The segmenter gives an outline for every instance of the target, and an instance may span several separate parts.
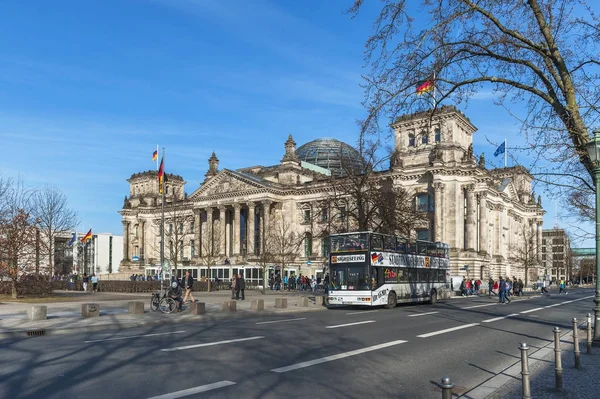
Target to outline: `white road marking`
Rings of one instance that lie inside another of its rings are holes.
[[[490,319],[485,320],[482,322],[487,323],[502,320],[511,317],[518,316],[518,314],[514,313],[516,314],[511,314],[506,316],[498,317]]]
[[[175,399],[191,395],[216,389],[228,386],[235,385],[235,382],[227,381],[220,381],[220,382],[209,384],[187,389],[167,394],[152,397],[147,399]]]
[[[482,307],[493,306],[498,304],[496,303],[492,303],[488,304],[478,305],[466,307],[459,308],[462,309],[469,309]]]
[[[363,348],[361,349],[351,351],[312,360],[270,370],[273,372],[282,373],[323,363],[357,355],[364,353],[381,349],[401,344],[408,342],[404,340],[397,340],[386,343]]]
[[[480,324],[478,323],[473,323],[471,324],[467,324],[460,326],[455,327],[442,330],[429,333],[423,334],[416,336],[419,338],[425,338],[454,331],[471,327],[477,326]]]
[[[520,312],[520,314],[525,314],[537,311],[542,310],[545,308],[543,307],[539,307],[541,308],[536,308]]]
[[[335,328],[345,327],[350,326],[364,324],[377,322],[373,320],[368,320],[370,321],[364,321],[352,323],[337,325],[330,326],[326,326],[326,328],[330,329]]]
[[[238,339],[234,339],[207,343],[191,345],[164,349],[161,349],[161,351],[167,351],[165,352],[172,351],[182,350],[201,347],[211,346],[229,343],[239,342],[253,340],[261,339],[266,338],[263,336],[257,336],[253,337],[243,338]]]
[[[366,311],[356,312],[346,313],[346,315],[366,314],[375,313],[379,311],[380,310],[364,310]]]
[[[562,305],[562,303],[558,303],[556,304],[545,306],[545,308],[549,308],[558,306]]]
[[[284,322],[295,321],[302,320],[306,320],[306,318],[294,318],[292,319],[274,320],[270,321],[260,322],[254,323],[257,325],[266,324],[270,324]]]
[[[419,313],[408,315],[408,317],[415,317],[434,314],[440,313],[436,311],[432,311],[434,312]]]
[[[100,342],[111,341],[129,339],[133,338],[148,337],[165,335],[174,334],[178,334],[186,332],[184,331],[174,331],[176,332],[155,333],[142,335],[128,336],[109,338],[104,339],[92,340],[84,341],[84,343],[91,343]]]

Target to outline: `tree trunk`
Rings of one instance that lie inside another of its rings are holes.
[[[263,281],[262,294],[265,295],[266,293],[267,275],[267,268],[263,268]]]
[[[12,299],[17,299],[18,295],[17,294],[17,285],[16,280],[13,279],[11,283],[11,295]]]

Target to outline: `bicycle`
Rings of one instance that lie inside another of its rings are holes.
[[[167,292],[165,291],[161,298],[160,291],[155,291],[152,296],[151,301],[151,308],[153,312],[159,310],[163,313],[170,313],[174,312],[177,308],[177,304],[175,300],[167,296]]]

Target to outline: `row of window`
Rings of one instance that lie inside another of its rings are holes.
[[[409,134],[408,137],[408,147],[414,147],[416,143],[416,138],[415,134]],[[439,142],[441,141],[441,133],[439,128],[434,130],[434,142],[438,143]],[[429,142],[429,136],[426,132],[422,132],[421,135],[421,144],[428,144]]]

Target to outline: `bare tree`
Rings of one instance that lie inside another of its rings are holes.
[[[22,181],[5,180],[0,183],[2,188],[0,220],[0,276],[9,278],[12,283],[11,293],[13,298],[17,298],[17,289],[19,281],[27,274],[35,270],[35,248],[36,236],[34,222],[32,216],[31,198],[32,192],[23,185]]]
[[[165,216],[165,230],[164,234],[165,244],[165,257],[169,262],[170,266],[174,269],[174,275],[177,275],[178,268],[184,260],[183,251],[188,247],[193,236],[189,228],[189,223],[193,220],[190,216],[185,214],[185,205],[183,201],[178,201],[175,197],[169,206]]]
[[[205,229],[202,232],[201,252],[199,257],[201,264],[207,267],[207,288],[208,292],[211,292],[211,267],[217,265],[222,258],[220,251],[222,241],[219,232],[220,230],[218,224],[221,222],[217,220],[213,220],[212,223],[206,223]]]
[[[467,101],[479,92],[492,89],[497,98],[496,102],[519,121],[528,144],[523,150],[531,151],[544,171],[533,171],[537,178],[560,187],[565,199],[575,190],[585,189],[590,196],[594,192],[589,173],[591,167],[585,147],[589,140],[589,127],[599,121],[600,87],[600,53],[597,44],[600,38],[600,21],[594,7],[584,0],[444,0],[438,1],[422,0],[420,6],[405,0],[385,0],[374,25],[374,33],[366,40],[365,64],[369,71],[365,77],[365,104],[369,113],[362,125],[363,131],[378,133],[382,118],[394,121],[399,114],[427,109],[435,110],[446,99],[458,103]],[[435,98],[430,94],[417,95],[415,88],[420,81],[433,82]],[[560,163],[560,172],[549,172],[543,161]],[[356,0],[350,11],[355,16],[361,8],[364,0]]]
[[[76,212],[68,207],[67,198],[57,187],[47,186],[32,195],[32,203],[34,219],[39,229],[41,236],[39,243],[48,260],[48,271],[51,273],[55,272],[54,267],[55,245],[57,237],[73,231],[79,223],[79,218]]]
[[[277,224],[275,220],[271,219],[268,228],[263,229],[262,242],[262,249],[256,259],[256,263],[261,267],[263,275],[262,293],[265,294],[268,277],[268,273],[270,266],[273,266],[276,262],[274,253],[276,250],[275,245],[275,238],[274,236],[277,230]]]
[[[516,243],[512,244],[509,248],[509,260],[513,263],[513,267],[524,270],[525,287],[528,283],[530,269],[537,269],[538,264],[537,257],[537,247],[536,242],[537,236],[535,231],[531,229],[529,225],[524,224],[519,227],[519,237]]]
[[[268,233],[269,251],[272,259],[280,268],[281,277],[283,278],[286,267],[292,265],[298,256],[298,249],[306,237],[301,236],[295,232],[291,223],[283,213],[275,213],[273,222]]]

